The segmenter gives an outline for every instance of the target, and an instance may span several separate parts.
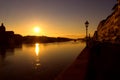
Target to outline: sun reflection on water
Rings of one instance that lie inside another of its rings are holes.
[[[39,55],[40,51],[39,43],[37,43],[35,44],[35,48],[36,58],[35,69],[38,69],[40,65]]]
[[[36,56],[38,56],[40,51],[39,47],[39,43],[36,43],[35,46],[35,50]]]

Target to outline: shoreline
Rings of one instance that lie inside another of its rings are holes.
[[[78,54],[78,56],[74,62],[66,69],[62,72],[61,71],[60,76],[59,74],[57,78],[54,79],[57,80],[84,80],[84,79],[86,75],[85,75],[87,72],[88,65],[89,53],[88,55],[89,48],[85,47],[80,54],[79,56]]]
[[[120,62],[119,64],[120,58],[119,59],[120,53],[120,46],[119,44],[103,43],[98,43],[91,46],[87,47],[84,48],[80,54],[72,64],[60,74],[54,79],[57,80],[107,80],[111,79],[113,80],[118,79],[116,80],[120,79],[119,74],[120,76]]]

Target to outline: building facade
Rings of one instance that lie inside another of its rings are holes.
[[[6,31],[6,29],[3,23],[2,23],[0,27],[0,45],[7,45],[15,43],[14,42],[14,32],[12,31]]]
[[[98,30],[94,33],[97,34],[97,37],[96,34],[93,38],[98,41],[103,42],[109,42],[116,43],[120,43],[120,0],[117,0],[117,4],[114,6],[112,10],[113,10],[113,13],[106,18],[106,19],[101,21],[98,26],[97,29]]]

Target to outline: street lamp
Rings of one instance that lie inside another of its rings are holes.
[[[87,21],[85,22],[86,32],[86,40],[88,37],[88,30],[89,22]]]

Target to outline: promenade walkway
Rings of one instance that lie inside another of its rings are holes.
[[[77,58],[70,67],[65,70],[57,77],[56,78],[55,80],[120,80],[120,46],[119,44],[99,43],[97,44],[96,44],[91,47],[86,47]]]
[[[84,80],[86,75],[88,66],[89,55],[88,51],[89,53],[89,48],[85,48],[73,63],[73,64],[59,75],[55,80]]]

